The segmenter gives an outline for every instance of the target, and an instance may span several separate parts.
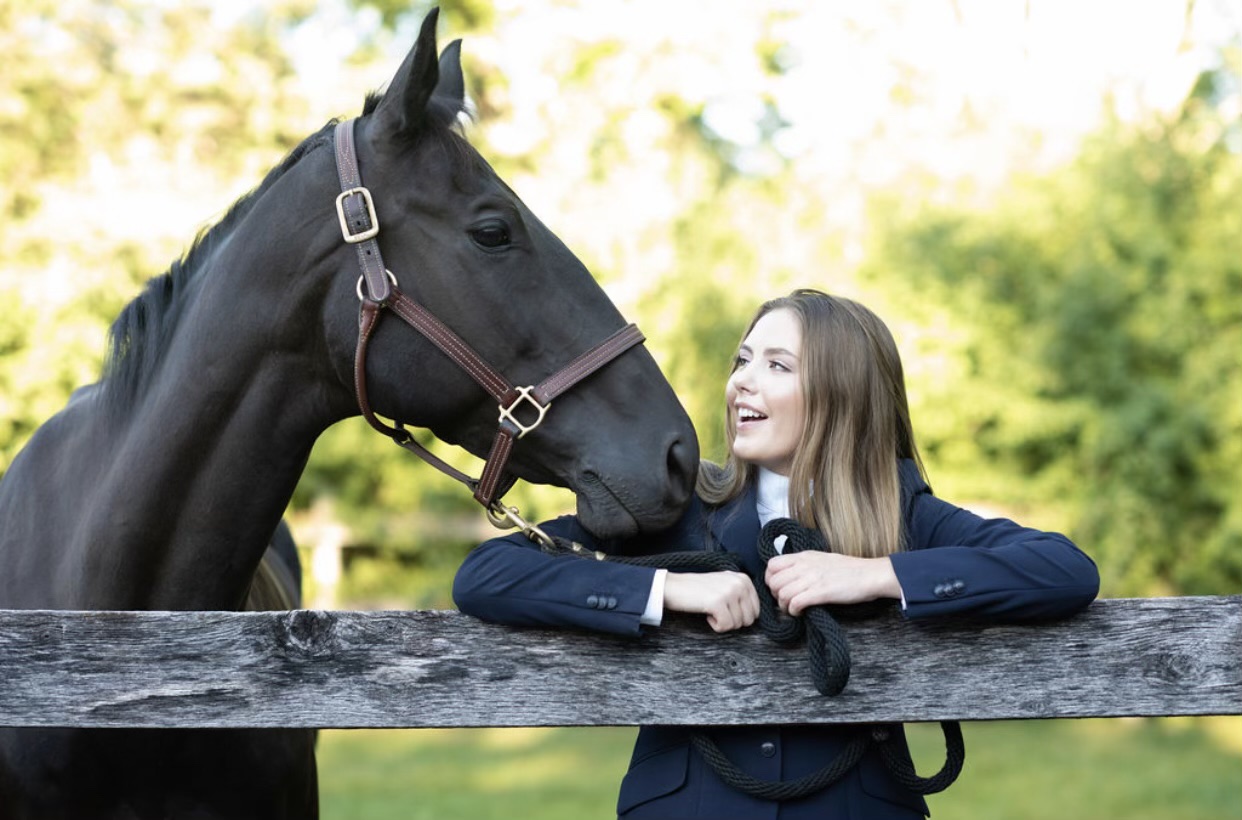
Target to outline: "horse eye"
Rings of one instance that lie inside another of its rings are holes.
[[[492,220],[475,227],[469,231],[471,238],[476,244],[485,249],[494,250],[508,246],[511,242],[509,227],[501,220]]]

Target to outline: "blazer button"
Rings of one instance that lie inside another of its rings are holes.
[[[760,747],[760,752],[763,757],[770,758],[774,756],[776,752],[776,747],[774,743],[770,742],[763,742]]]
[[[612,596],[608,596],[606,604],[607,609],[615,609],[617,605],[617,599]]]
[[[599,599],[597,595],[591,595],[587,597],[586,602],[589,607],[595,608],[599,608]]]
[[[942,584],[938,584],[934,587],[933,592],[936,597],[945,597],[947,590],[946,585]]]
[[[965,588],[965,583],[960,579],[954,581],[952,587],[954,594],[958,594],[962,592]]]

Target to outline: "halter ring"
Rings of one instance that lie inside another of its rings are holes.
[[[508,407],[499,405],[499,422],[503,424],[507,420],[520,430],[516,438],[520,439],[533,430],[542,422],[552,403],[542,404],[531,394],[535,386],[531,385],[523,387],[515,387],[518,395]],[[527,401],[537,409],[538,416],[531,424],[525,425],[515,417],[514,412],[517,407],[523,401]]]
[[[364,301],[366,298],[363,293],[364,276],[360,275],[356,284],[356,291],[359,301]],[[385,272],[390,282],[394,288],[398,287],[398,281],[394,274],[389,270],[385,268]]]

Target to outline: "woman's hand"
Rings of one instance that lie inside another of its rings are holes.
[[[774,556],[767,564],[765,580],[782,610],[793,616],[801,615],[805,607],[824,604],[854,604],[881,598],[901,598],[902,592],[889,558],[861,558],[817,551],[803,551],[798,553]]]
[[[747,627],[757,619],[759,611],[759,600],[753,584],[748,576],[741,572],[725,571],[702,573],[678,573],[669,571],[667,575],[664,588],[664,607],[668,610],[706,615],[709,626],[716,632],[724,632]]]

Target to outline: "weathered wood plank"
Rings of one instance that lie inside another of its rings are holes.
[[[676,622],[638,640],[564,631],[522,630],[489,625],[454,612],[345,612],[302,610],[289,613],[0,611],[0,725],[110,727],[391,727],[811,723],[1157,715],[1242,714],[1242,596],[1101,600],[1072,620],[1034,626],[990,626],[961,622],[926,625],[905,621],[895,613],[843,625],[852,644],[853,670],[847,690],[836,698],[821,697],[809,682],[804,649],[775,646],[754,631],[718,637],[697,622]]]

